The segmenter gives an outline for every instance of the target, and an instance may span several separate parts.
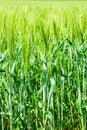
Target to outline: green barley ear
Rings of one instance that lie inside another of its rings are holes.
[[[44,29],[43,23],[41,26],[41,30],[42,36],[45,46],[45,51],[44,49],[45,53],[45,57],[47,61],[48,51],[49,53],[49,46],[47,36],[46,31]]]
[[[47,37],[46,33],[44,29],[44,25],[41,25],[41,30],[43,39],[46,47],[47,47],[48,43],[47,42]]]
[[[53,24],[54,36],[57,41],[58,38],[58,34],[57,25],[55,21],[54,20]]]

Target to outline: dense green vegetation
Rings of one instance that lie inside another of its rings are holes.
[[[41,5],[41,2],[27,3],[16,3],[18,4],[12,3],[7,5],[7,3],[1,4],[0,9],[0,130],[87,130],[87,15],[86,2],[75,4],[70,6],[70,3],[64,5],[60,2],[48,3],[48,6],[44,1]],[[83,9],[81,5],[85,5]]]

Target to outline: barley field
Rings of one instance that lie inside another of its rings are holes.
[[[13,1],[0,1],[0,130],[87,130],[87,1],[82,2],[80,1],[75,2],[67,1],[68,2],[62,1]]]

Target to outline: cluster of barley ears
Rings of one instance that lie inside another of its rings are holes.
[[[0,129],[3,130],[37,130],[86,130],[87,128],[87,14],[85,9],[81,12],[80,8],[73,7],[68,9],[62,8],[55,8],[43,6],[37,6],[31,7],[27,5],[26,6],[22,6],[9,6],[8,8],[4,7],[0,9]]]

